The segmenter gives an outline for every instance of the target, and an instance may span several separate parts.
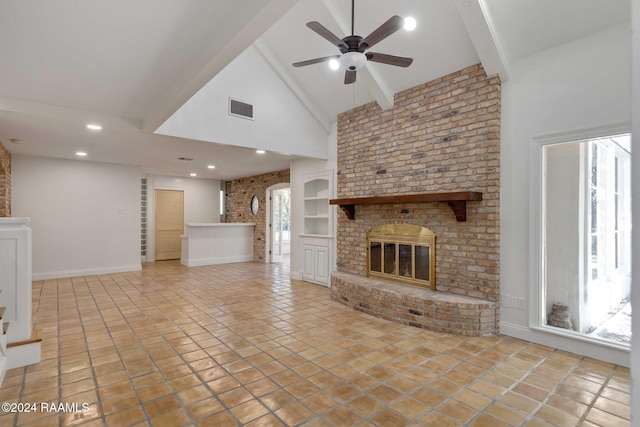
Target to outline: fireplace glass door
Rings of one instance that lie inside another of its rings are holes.
[[[413,277],[412,254],[412,250],[413,246],[408,244],[398,244],[398,266],[399,264],[398,274],[403,277],[407,277],[409,278]]]
[[[429,254],[430,250],[430,246],[421,246],[417,245],[413,247],[415,251],[414,259],[415,277],[420,280],[429,280],[430,270],[430,256]]]
[[[370,247],[370,270],[375,272],[382,273],[382,242],[371,242]]]
[[[434,269],[435,251],[435,235],[429,230],[423,227],[406,224],[393,224],[372,228],[367,234],[367,249],[368,253],[367,266],[367,275],[380,277],[416,286],[425,287],[435,289],[435,273]]]
[[[384,274],[396,275],[396,243],[384,243]]]

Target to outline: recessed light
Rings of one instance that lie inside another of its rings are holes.
[[[335,71],[339,69],[340,68],[340,64],[338,60],[336,59],[332,59],[329,61],[329,65],[330,69]]]
[[[82,157],[88,156],[87,155],[87,153],[85,152],[80,151],[76,152],[76,155]]]
[[[208,165],[207,168],[210,169],[215,169],[215,166],[213,165]]]
[[[191,178],[192,177],[196,177],[198,175],[195,173],[190,173]]]
[[[88,129],[96,131],[102,130],[102,126],[97,124],[88,124],[86,125],[87,129]]]
[[[404,29],[408,31],[412,31],[416,28],[417,24],[416,19],[412,17],[408,17],[404,19]]]
[[[257,152],[255,153],[260,154],[264,154],[266,153],[265,150],[262,150],[260,149],[255,151]]]

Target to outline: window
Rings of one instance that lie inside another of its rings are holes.
[[[567,329],[596,338],[624,344],[630,344],[630,326],[631,244],[630,135],[626,134],[543,145],[542,203],[543,207],[543,318],[541,323],[557,328]]]
[[[619,274],[628,274],[630,270],[630,178],[630,156],[628,148],[624,148],[629,139],[616,138],[619,142],[612,138],[589,141],[589,203],[590,245],[591,263],[590,268],[591,280],[608,280]]]

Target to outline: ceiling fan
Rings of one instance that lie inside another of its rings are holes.
[[[413,62],[412,58],[384,54],[365,51],[403,27],[405,21],[398,15],[393,16],[365,38],[354,34],[354,0],[352,0],[351,27],[351,35],[340,39],[317,21],[308,22],[306,26],[339,48],[341,55],[328,56],[295,63],[292,66],[300,67],[333,60],[337,60],[342,67],[346,69],[344,84],[350,84],[356,82],[356,71],[364,66],[367,60],[396,66],[407,67]]]

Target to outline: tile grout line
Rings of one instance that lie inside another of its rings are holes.
[[[179,397],[172,384],[170,379],[165,376],[164,372],[159,367],[156,361],[149,353],[145,346],[143,344],[144,351],[157,371],[164,379],[167,385],[172,391],[171,395],[178,401],[180,406],[189,417],[193,423],[198,424],[197,420],[194,419],[190,411],[187,410],[186,406]],[[134,386],[135,393],[140,402],[145,414],[147,417],[147,422],[151,422],[152,418],[148,414],[146,408],[139,395],[136,387]],[[148,317],[142,308],[133,300],[129,298],[131,302],[147,319]],[[176,351],[185,366],[189,366],[189,369],[196,375],[198,374],[192,370],[189,364],[182,356],[182,354]],[[158,329],[153,321],[149,319],[154,325],[154,329],[159,332],[165,341],[165,342],[169,343],[164,336],[163,332]],[[120,311],[123,316],[126,320],[128,325],[131,326],[127,317],[126,314]],[[134,328],[130,327],[131,331],[139,338],[139,336]],[[181,329],[172,319],[166,318],[169,320],[179,329]],[[126,282],[135,287],[137,287],[129,281]],[[159,416],[162,416],[171,412],[170,411]],[[205,382],[204,385],[205,387],[209,388]],[[170,347],[174,348],[173,343]],[[150,302],[148,298],[144,298]],[[160,397],[152,400],[160,399]],[[120,285],[117,286],[121,289]],[[199,344],[198,347],[202,348]],[[140,279],[143,280],[142,276]],[[133,385],[132,378],[131,381]],[[118,308],[120,310],[119,305]]]
[[[179,397],[177,393],[171,384],[169,379],[165,375],[162,370],[158,366],[154,358],[150,357],[150,359],[157,370],[162,376],[168,384],[172,391],[172,394],[176,399],[179,403],[181,407],[185,412],[189,413],[189,416],[193,422],[197,425],[199,420],[195,420],[190,414],[185,405]],[[184,358],[182,354],[176,351],[177,354],[180,358],[185,366],[189,366],[189,368],[193,374],[201,380],[203,386],[210,392],[212,397],[216,398],[218,401],[218,394],[200,377],[199,373],[193,370],[188,362]],[[223,405],[224,409],[222,410],[227,412],[241,425],[239,421],[231,411]],[[167,317],[167,321],[168,319],[174,326],[182,331],[182,329],[174,320]],[[143,313],[145,312],[132,299],[132,303]],[[216,361],[217,366],[223,369],[230,375],[232,374]],[[186,314],[183,311],[182,313],[197,323],[191,316]],[[157,329],[154,324],[154,328],[164,337],[163,333]],[[197,344],[201,350],[206,351],[200,344]],[[152,419],[147,416],[147,421],[150,421]],[[145,346],[145,352],[149,354],[148,352]],[[165,342],[169,343],[165,337]],[[174,348],[173,344],[170,344],[172,348]],[[139,397],[136,389],[136,395]],[[122,314],[124,315],[126,319],[126,315]],[[144,404],[141,405],[144,407]],[[210,415],[214,416],[215,414]],[[134,287],[136,286],[132,284]]]
[[[104,425],[106,426],[106,419],[102,405],[102,401],[101,397],[99,393],[100,386],[98,382],[94,364],[93,363],[93,359],[89,350],[86,330],[82,316],[80,311],[78,308],[78,314],[85,342],[85,347],[87,351],[91,368],[92,374],[92,379],[94,383],[95,387],[96,397],[97,400],[96,405],[98,406],[100,417]],[[76,306],[78,300],[75,286],[72,286],[73,293],[76,298]],[[91,297],[95,303],[95,298],[93,292],[90,292]],[[104,318],[102,317],[102,313],[98,310],[102,319],[104,324]],[[89,287],[85,280],[85,286]]]
[[[495,397],[490,399],[490,403],[479,411],[468,423],[470,423],[482,414],[487,415],[502,421],[506,421],[485,412],[490,407],[497,403],[500,403],[508,407],[513,407],[505,403],[500,402],[500,398],[505,396],[507,393],[512,392],[516,393],[520,395],[521,394],[513,391],[513,390],[517,385],[521,384],[525,376],[531,374],[533,370],[541,365],[548,357],[544,357],[536,363],[524,373],[522,375],[519,379],[514,379],[514,382],[502,392]],[[535,410],[532,410],[520,425],[523,426],[533,417]],[[511,354],[496,366],[504,364],[506,360],[516,356],[515,354]],[[495,367],[488,371],[478,378],[482,378],[486,376],[490,373],[494,373]],[[536,408],[536,410],[543,405],[539,404]],[[520,411],[520,408],[513,408],[519,411]],[[528,398],[526,395],[522,397]]]
[[[574,373],[579,366],[580,362],[584,360],[584,357],[581,357],[576,363],[560,380],[556,380],[556,384],[554,388],[548,392],[545,398],[540,402],[538,404],[535,409],[531,411],[521,425],[524,426],[526,422],[530,421],[535,415],[548,401],[555,393],[564,382],[564,380]],[[543,361],[547,359],[545,358]],[[553,351],[556,352],[557,350]]]
[[[477,412],[474,416],[465,423],[465,425],[469,424],[472,422],[482,414],[483,414],[486,409],[492,405],[497,402],[497,398],[506,394],[509,390],[509,389],[514,387],[513,383],[512,386],[501,393],[495,398],[491,398],[489,404],[482,409],[483,412],[479,412],[474,408],[470,408],[474,411]],[[479,380],[491,372],[496,368],[495,367],[490,371],[485,372],[485,373],[476,379]],[[499,335],[501,338],[500,340],[492,345],[492,347],[504,341],[505,340],[503,336]],[[440,408],[445,402],[451,398],[447,397],[449,398],[441,403],[436,407],[434,409]],[[483,350],[475,354],[475,356],[481,357],[480,354],[483,351],[487,350],[487,348],[483,348]],[[482,369],[483,368],[470,361],[469,361],[472,365],[477,366]],[[495,365],[497,366],[504,363],[503,361]],[[461,361],[461,362],[454,366],[457,366],[465,361]],[[465,389],[468,387],[464,386],[461,388]],[[451,368],[448,372],[454,368]],[[458,392],[456,395],[460,393]]]
[[[112,332],[109,328],[109,325],[102,312],[102,310],[97,310],[100,314],[100,316],[113,345],[115,351],[118,355],[119,360],[122,364],[125,372],[129,381],[132,385],[134,384],[125,365],[124,364],[120,350],[114,340]],[[136,387],[134,386],[134,393],[144,416],[146,421],[149,422],[150,418],[142,400],[139,395]],[[113,296],[106,291],[107,287],[102,281],[98,275],[97,277],[98,281],[107,293],[109,298],[120,314],[124,316],[115,300],[113,300]],[[101,416],[106,427],[106,423],[107,413],[106,415],[102,406],[102,399],[100,395],[97,396],[101,406]],[[92,298],[97,307],[99,306],[98,302],[96,301],[95,294],[91,292]],[[129,408],[125,408],[108,415],[113,415],[126,410]],[[94,367],[92,362],[92,368],[94,371],[94,378],[97,383],[97,378]],[[99,392],[97,388],[95,392]]]
[[[606,379],[602,384],[592,400],[588,406],[587,410],[584,413],[580,418],[580,423],[584,422],[589,414],[593,408],[598,399],[600,398],[602,393],[615,373],[616,368],[614,367],[609,374]]]

